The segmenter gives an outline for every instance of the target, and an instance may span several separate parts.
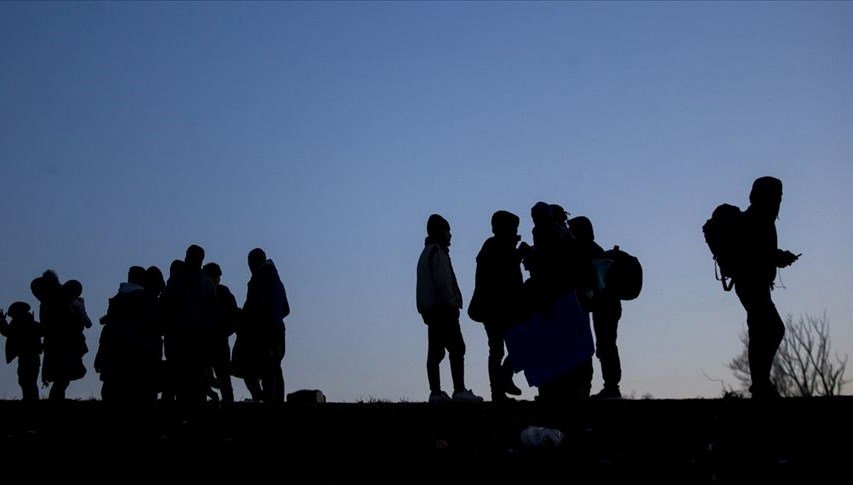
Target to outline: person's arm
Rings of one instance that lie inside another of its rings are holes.
[[[453,275],[450,264],[449,257],[444,250],[434,250],[431,256],[431,267],[436,298],[436,303],[440,306],[450,308],[456,308],[455,303],[455,297],[453,287]]]
[[[0,335],[7,336],[8,336],[9,325],[6,320],[6,317],[4,311],[2,307],[0,307]]]

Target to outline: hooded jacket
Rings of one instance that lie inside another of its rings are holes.
[[[434,242],[429,236],[425,242],[425,246],[420,256],[417,267],[416,303],[418,311],[422,316],[438,309],[461,309],[463,301],[451,263],[448,247]]]

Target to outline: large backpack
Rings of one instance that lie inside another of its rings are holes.
[[[634,256],[624,251],[617,245],[613,248],[604,252],[604,258],[612,261],[604,276],[605,287],[622,300],[632,300],[638,297],[642,288],[642,267],[638,259]]]
[[[715,278],[722,283],[724,291],[730,291],[735,283],[733,279],[740,265],[740,254],[741,244],[740,237],[743,229],[743,212],[736,206],[724,203],[717,206],[714,210],[710,219],[708,219],[702,227],[705,239],[715,261]]]

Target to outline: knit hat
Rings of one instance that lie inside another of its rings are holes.
[[[427,223],[427,234],[434,237],[442,235],[440,234],[445,230],[450,231],[450,226],[447,220],[440,215],[436,214],[433,214],[429,216]]]
[[[520,220],[519,217],[512,213],[504,210],[499,210],[494,213],[491,219],[492,232],[495,234],[504,234],[508,233],[511,234],[517,232]]]

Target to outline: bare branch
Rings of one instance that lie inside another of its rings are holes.
[[[821,316],[802,315],[795,321],[790,314],[785,319],[786,332],[778,350],[770,374],[782,396],[830,396],[839,395],[849,380],[844,379],[848,356],[832,355],[829,321],[824,310]],[[748,389],[751,382],[748,357],[749,338],[747,332],[741,332],[740,339],[744,347],[741,353],[728,363],[728,367],[744,389]]]

